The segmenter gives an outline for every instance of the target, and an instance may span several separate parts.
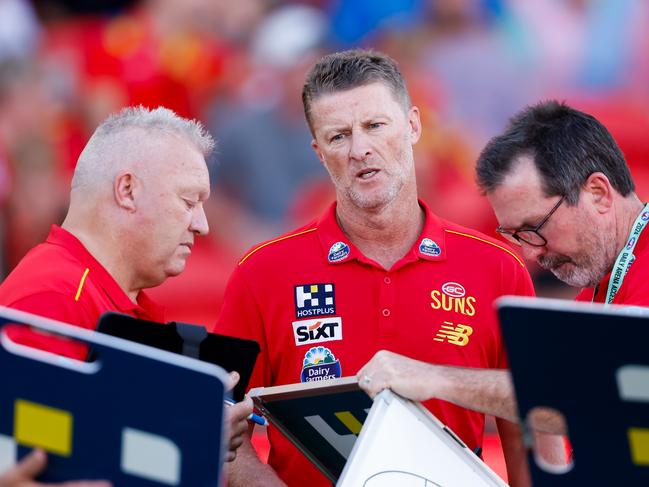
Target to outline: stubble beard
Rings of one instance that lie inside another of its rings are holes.
[[[400,160],[405,162],[409,160],[411,164],[403,163],[395,166],[389,169],[382,169],[383,174],[378,177],[385,177],[386,181],[381,188],[371,191],[359,191],[355,189],[353,184],[345,187],[339,179],[332,177],[334,184],[337,188],[342,188],[347,199],[358,208],[369,210],[383,207],[395,200],[406,184],[408,177],[408,168],[414,163],[412,151],[404,149],[400,156]]]
[[[560,254],[540,256],[538,262],[540,266],[550,271],[560,280],[573,287],[587,288],[596,287],[612,268],[615,258],[615,243],[613,237],[604,233],[598,233],[595,226],[590,226],[588,230],[578,234],[578,246],[582,250],[580,254],[572,257]]]

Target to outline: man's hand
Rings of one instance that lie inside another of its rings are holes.
[[[243,442],[243,438],[248,432],[249,427],[247,419],[249,415],[253,412],[253,401],[247,396],[242,402],[236,403],[226,407],[226,420],[230,423],[228,424],[229,432],[229,437],[228,452],[226,456],[226,461],[231,463],[236,457],[236,450],[240,447]],[[230,390],[238,383],[240,376],[237,372],[230,372]]]
[[[389,351],[381,350],[358,372],[357,377],[361,388],[367,392],[369,396],[373,398],[383,390],[388,388],[399,395],[415,401],[423,401],[435,397],[435,391],[431,389],[435,382],[432,376],[435,374],[435,368],[430,364],[409,358]]]
[[[53,484],[45,484],[34,481],[34,478],[42,472],[46,466],[47,462],[47,457],[44,451],[38,449],[33,451],[22,459],[19,463],[1,475],[0,476],[0,487],[103,487],[112,487],[112,483],[105,481],[75,481]]]

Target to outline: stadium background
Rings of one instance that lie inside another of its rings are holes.
[[[484,142],[503,129],[508,117],[527,104],[552,96],[594,114],[609,128],[624,151],[644,201],[649,190],[649,35],[649,3],[630,0],[318,0],[297,2],[262,0],[0,0],[0,278],[6,275],[30,247],[44,239],[51,224],[62,222],[74,163],[94,127],[110,113],[127,104],[162,105],[203,121],[219,142],[211,166],[213,194],[206,209],[212,233],[197,243],[185,273],[152,291],[153,296],[168,306],[171,319],[200,324],[212,323],[218,314],[226,280],[238,257],[253,244],[294,227],[319,214],[333,198],[327,176],[310,149],[310,137],[301,112],[300,89],[306,68],[324,52],[358,46],[380,48],[398,60],[415,104],[422,108],[424,136],[415,148],[420,192],[439,215],[493,235],[495,219],[474,184],[473,164]],[[570,298],[576,293],[535,267],[531,268],[539,295]],[[485,440],[485,458],[500,474],[505,475],[493,430]]]

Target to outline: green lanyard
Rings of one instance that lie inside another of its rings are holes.
[[[612,301],[622,285],[627,273],[635,258],[633,251],[642,232],[649,221],[649,203],[644,205],[640,214],[636,219],[633,225],[631,233],[624,247],[617,257],[609,281],[606,295],[604,303],[609,305]],[[598,289],[596,288],[593,298],[594,299]]]

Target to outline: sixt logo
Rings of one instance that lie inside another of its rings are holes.
[[[467,316],[474,316],[476,312],[475,308],[476,298],[472,296],[467,296],[465,288],[460,284],[456,282],[446,282],[441,288],[441,290],[433,290],[431,293],[431,307],[436,310],[441,309],[445,311],[450,311]]]
[[[338,340],[342,340],[342,321],[340,317],[334,317],[325,319],[317,319],[297,321],[292,323],[293,327],[295,343],[297,345],[311,344]]]
[[[649,221],[649,211],[646,211],[642,213],[641,219],[644,221]]]

